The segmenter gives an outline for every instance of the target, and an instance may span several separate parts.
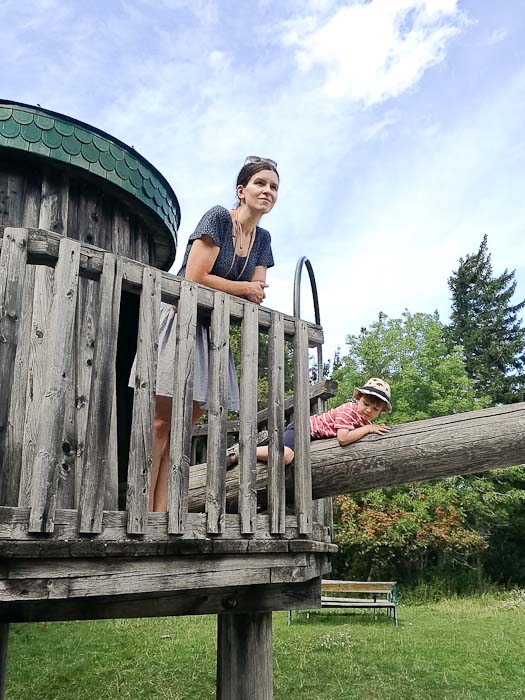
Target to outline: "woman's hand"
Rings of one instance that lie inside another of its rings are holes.
[[[246,282],[246,293],[242,295],[248,300],[252,302],[260,305],[265,297],[265,290],[268,286],[264,281],[260,280],[253,280],[249,282]]]

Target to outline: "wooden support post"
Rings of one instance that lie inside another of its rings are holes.
[[[8,644],[9,624],[5,623],[0,623],[0,700],[4,699],[7,675],[7,658]]]
[[[217,700],[273,700],[272,639],[272,612],[263,613],[225,614],[218,614],[217,657]]]

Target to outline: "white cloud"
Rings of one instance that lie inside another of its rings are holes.
[[[487,45],[495,45],[500,43],[505,40],[508,36],[508,31],[504,28],[497,28],[492,32],[486,42]]]
[[[323,90],[328,97],[356,100],[368,106],[402,93],[415,84],[427,69],[443,60],[448,41],[459,32],[464,23],[464,15],[457,9],[457,0],[372,0],[371,2],[350,4],[339,8],[327,22],[318,27],[314,17],[306,17],[288,26],[283,38],[285,45],[296,47],[296,63],[305,74],[318,67],[324,70]]]

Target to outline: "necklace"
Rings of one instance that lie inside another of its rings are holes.
[[[232,233],[233,255],[230,267],[225,275],[226,279],[233,268],[237,256],[245,258],[244,266],[235,279],[240,280],[246,269],[255,238],[256,225],[253,227],[249,234],[249,239],[248,248],[245,256],[241,254],[244,253],[244,244],[242,226],[238,219],[238,212],[236,210],[230,212],[232,220]],[[237,247],[237,238],[239,240],[239,244]]]
[[[243,231],[241,222],[239,221],[237,212],[233,212],[236,215],[232,215],[233,227],[232,235],[233,239],[234,251],[244,257],[246,246],[250,252],[253,243],[253,239],[255,231],[255,226],[253,226],[249,233],[245,235]]]

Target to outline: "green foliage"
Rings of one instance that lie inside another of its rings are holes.
[[[268,407],[268,369],[269,363],[268,359],[269,345],[269,339],[267,334],[260,333],[258,347],[258,411]],[[293,392],[294,377],[293,370],[293,347],[291,343],[285,342],[284,364],[285,394],[289,394]],[[241,359],[241,327],[236,325],[230,328],[230,348],[232,352],[238,376],[240,379]]]
[[[525,332],[518,314],[525,307],[525,301],[515,304],[510,303],[516,289],[515,271],[510,272],[506,269],[500,276],[494,276],[485,234],[477,252],[460,259],[458,270],[453,272],[448,282],[452,297],[451,322],[448,330],[450,342],[463,347],[465,364],[468,376],[474,380],[477,394],[489,395],[492,404],[509,403],[523,400],[525,389]]]
[[[421,579],[429,567],[454,568],[468,566],[487,546],[487,541],[469,522],[469,518],[454,480],[445,479],[438,482],[417,484],[375,491],[352,497],[343,495],[337,499],[338,513],[335,528],[335,542],[341,545],[341,554],[338,564],[341,573],[348,572],[360,579],[384,579],[406,581]]]
[[[348,578],[389,578],[422,585],[440,581],[439,590],[465,591],[488,580],[506,583],[525,583],[525,468],[517,467],[465,478],[457,477],[425,484],[408,485],[341,499],[336,517],[336,540],[341,547],[336,567],[338,575]],[[437,314],[412,314],[406,311],[401,318],[391,319],[382,313],[374,324],[348,339],[349,351],[333,376],[339,383],[339,391],[334,403],[340,403],[350,397],[354,388],[366,381],[369,376],[382,376],[391,384],[394,413],[385,415],[386,420],[395,423],[452,414],[489,405],[489,397],[476,395],[474,380],[468,376],[461,349],[451,344]]]
[[[446,338],[445,329],[437,314],[412,313],[405,311],[401,318],[391,319],[381,312],[378,320],[368,328],[362,328],[359,335],[347,337],[348,353],[342,358],[340,368],[334,371],[332,376],[339,384],[337,397],[332,401],[335,406],[351,397],[354,387],[360,385],[372,376],[382,377],[391,384],[394,413],[383,417],[392,422],[404,422],[460,412],[488,405],[486,397],[476,398],[473,383],[466,374],[465,366],[460,349],[456,347],[450,348]]]

